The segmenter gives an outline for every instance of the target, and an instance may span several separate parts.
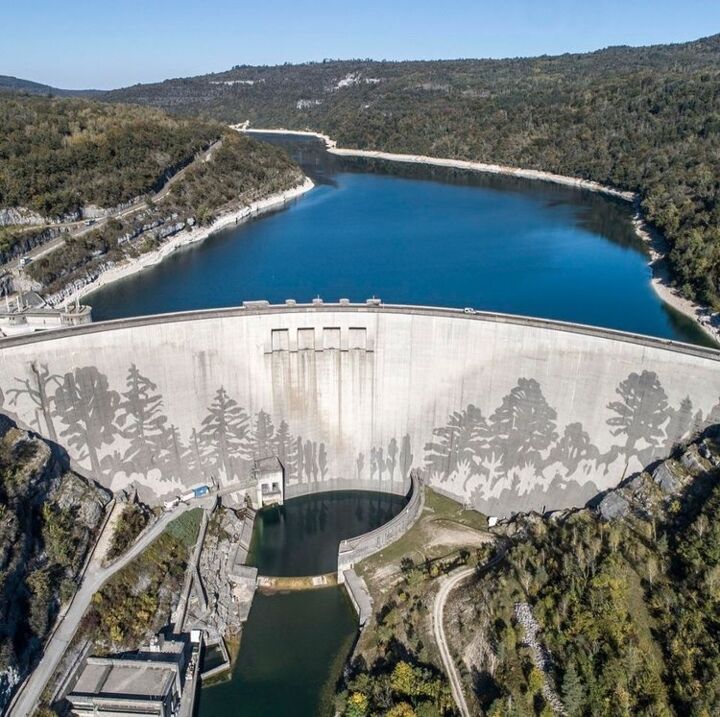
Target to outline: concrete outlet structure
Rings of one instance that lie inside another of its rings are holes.
[[[283,505],[285,492],[284,468],[276,456],[255,460],[254,475],[257,482],[257,507],[260,508],[270,505]]]
[[[260,301],[235,309],[192,312],[95,324],[0,340],[0,409],[67,449],[76,466],[114,491],[135,483],[142,499],[157,503],[198,483],[245,484],[263,502],[270,495],[251,480],[255,461],[272,456],[283,468],[283,480],[267,479],[284,487],[281,498],[334,489],[366,489],[406,493],[411,469],[418,469],[427,485],[493,516],[529,509],[548,510],[579,505],[670,451],[676,442],[711,423],[720,423],[720,352],[709,349],[564,323],[458,310],[382,305],[372,300],[366,304],[268,305]]]

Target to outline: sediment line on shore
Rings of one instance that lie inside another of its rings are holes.
[[[244,123],[230,126],[235,130],[246,133],[287,135],[313,137],[324,142],[329,153],[339,156],[374,159],[415,164],[421,164],[544,181],[603,194],[634,204],[636,212],[633,221],[635,233],[648,247],[650,254],[649,265],[652,271],[651,284],[653,289],[663,302],[694,321],[706,335],[720,344],[720,326],[712,326],[709,321],[709,308],[685,298],[671,283],[670,271],[667,265],[667,243],[663,236],[648,224],[639,208],[639,196],[634,192],[621,190],[589,180],[541,171],[503,165],[463,160],[369,150],[339,148],[336,141],[323,133],[306,130],[271,129],[251,128]]]

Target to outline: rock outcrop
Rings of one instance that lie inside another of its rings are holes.
[[[68,470],[63,458],[55,453],[49,444],[36,435],[20,429],[4,415],[0,415],[0,557],[0,712],[5,708],[15,688],[31,668],[52,625],[61,604],[71,597],[86,556],[93,543],[104,516],[104,509],[111,497],[107,491]]]

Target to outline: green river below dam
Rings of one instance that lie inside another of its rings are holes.
[[[314,717],[333,714],[333,695],[345,661],[354,643],[358,629],[357,616],[343,587],[264,595],[258,592],[242,634],[239,654],[231,678],[201,690],[198,717],[228,717],[233,715],[259,717]],[[362,491],[339,491],[290,499],[283,507],[262,510],[256,516],[249,563],[258,567],[260,575],[300,576],[327,573],[336,569],[338,546],[341,540],[361,534],[380,526],[399,513],[406,504],[404,496]]]

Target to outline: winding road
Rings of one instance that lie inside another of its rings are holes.
[[[49,680],[54,673],[74,636],[93,595],[117,572],[126,566],[160,535],[171,521],[192,507],[198,507],[198,503],[191,505],[182,503],[173,511],[164,513],[123,556],[105,568],[101,568],[93,557],[89,563],[81,583],[65,613],[61,618],[46,645],[42,658],[18,692],[8,712],[13,717],[25,717],[32,714]]]
[[[511,544],[507,538],[499,538],[497,553],[483,565],[463,568],[446,576],[445,580],[435,598],[432,615],[433,634],[439,649],[443,665],[450,681],[452,694],[462,717],[473,717],[464,695],[462,681],[452,657],[446,638],[444,626],[444,611],[446,602],[449,595],[459,584],[475,573],[480,574],[486,571],[503,560]]]
[[[443,620],[445,605],[450,592],[462,582],[475,573],[476,567],[469,567],[450,574],[439,590],[434,602],[432,614],[433,633],[438,646],[444,667],[450,681],[452,694],[462,717],[472,717],[464,695],[461,679],[454,662],[446,639]]]

